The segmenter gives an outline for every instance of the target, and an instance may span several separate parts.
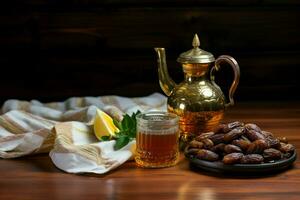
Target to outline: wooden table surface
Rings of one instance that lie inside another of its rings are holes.
[[[9,160],[0,160],[0,199],[7,200],[14,199],[20,199],[24,200],[29,199],[106,199],[149,199],[153,200],[164,199],[184,200],[201,199],[209,200],[222,199],[285,199],[290,200],[295,199],[300,199],[300,164],[298,159],[293,168],[281,173],[263,176],[239,176],[219,175],[191,169],[187,161],[183,159],[177,166],[169,168],[159,169],[144,169],[136,168],[134,162],[129,162],[117,169],[105,175],[77,175],[64,173],[56,168],[52,163],[47,154]],[[293,102],[291,103],[241,103],[227,111],[225,121],[239,120],[245,122],[253,122],[258,124],[262,129],[270,131],[279,136],[286,136],[290,142],[294,144],[299,151],[300,147],[300,103]]]

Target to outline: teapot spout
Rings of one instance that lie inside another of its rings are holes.
[[[172,92],[176,85],[175,83],[169,75],[167,67],[166,59],[165,50],[164,48],[155,48],[156,53],[157,51],[158,61],[158,70],[159,80],[160,86],[164,93],[168,96],[170,96]]]

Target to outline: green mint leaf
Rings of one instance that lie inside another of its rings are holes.
[[[136,128],[137,124],[136,120],[136,116],[141,113],[138,109],[138,111],[134,113],[132,113],[131,118],[132,122],[131,127],[128,134],[130,137],[131,138],[136,138]]]
[[[138,109],[138,111],[134,113],[133,112],[131,118],[134,119],[135,119],[137,115],[141,113]]]
[[[131,117],[127,114],[126,114],[123,119],[121,123],[122,127],[122,130],[127,130],[131,129],[133,125]]]
[[[129,138],[130,137],[131,138],[136,138],[136,129],[132,130],[128,133]]]
[[[122,121],[120,122],[114,119],[113,120],[113,121],[115,125],[119,130],[119,132],[116,132],[114,138],[116,139],[116,143],[114,147],[115,149],[116,150],[117,150],[123,147],[128,144],[128,142],[136,138],[136,115],[142,112],[138,111],[136,113],[132,113],[132,115],[131,116],[127,114],[124,115]]]
[[[136,116],[141,113],[139,110],[135,113],[133,113],[132,118],[134,120],[134,124],[135,126],[133,127],[136,127]]]
[[[124,131],[122,130],[120,131],[116,133],[115,132],[115,137],[113,138],[118,138],[122,136],[127,136],[127,131]]]
[[[109,141],[110,140],[110,136],[103,136],[99,139],[102,141]]]
[[[130,140],[128,136],[124,135],[121,135],[120,137],[116,139],[116,142],[114,148],[116,150],[118,150],[122,148],[128,144]]]
[[[122,129],[122,127],[121,122],[117,121],[119,120],[113,119],[113,122],[116,127],[120,130]]]

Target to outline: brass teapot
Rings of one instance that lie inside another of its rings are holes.
[[[223,55],[215,59],[212,54],[199,48],[200,42],[196,33],[195,35],[192,44],[194,48],[188,51],[183,53],[178,57],[177,61],[182,64],[184,75],[184,81],[179,84],[176,84],[169,75],[166,62],[165,48],[155,48],[158,58],[158,68],[159,82],[162,89],[168,97],[168,111],[176,114],[180,117],[179,124],[181,135],[187,137],[191,135],[198,135],[204,132],[213,131],[223,118],[224,112],[226,107],[234,105],[234,101],[233,96],[239,82],[240,74],[239,65],[235,59],[227,55]],[[229,91],[229,102],[226,102],[224,95],[220,88],[214,81],[214,72],[219,70],[221,62],[226,62],[230,64],[234,72],[234,80]]]

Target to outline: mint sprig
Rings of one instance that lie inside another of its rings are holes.
[[[100,140],[103,141],[108,141],[112,138],[109,136],[102,136]]]
[[[118,150],[125,146],[131,141],[136,138],[136,115],[137,115],[142,112],[138,111],[137,112],[132,114],[131,116],[127,114],[125,114],[121,122],[118,121],[114,119],[113,120],[114,125],[119,129],[119,131],[115,133],[116,142],[114,148],[116,150]]]

